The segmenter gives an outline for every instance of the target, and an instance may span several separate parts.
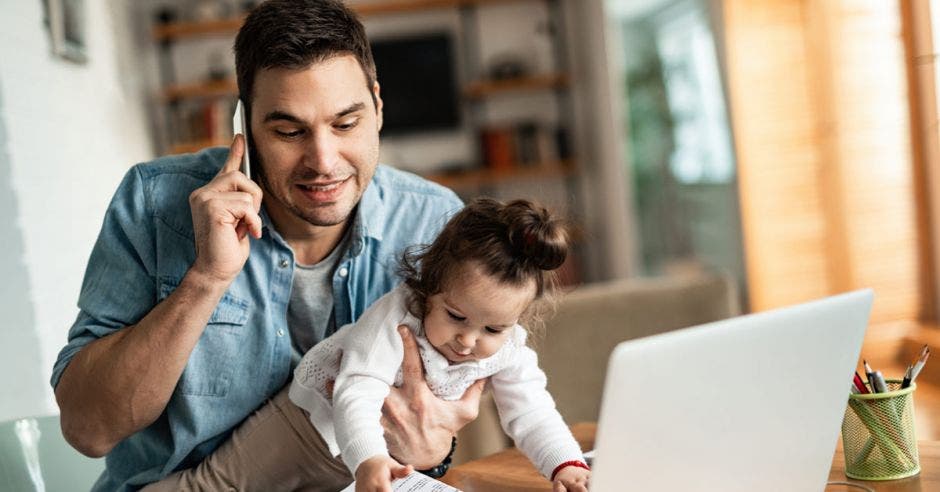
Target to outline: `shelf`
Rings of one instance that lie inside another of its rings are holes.
[[[557,161],[528,165],[518,165],[503,169],[484,168],[469,170],[425,175],[425,178],[447,187],[456,189],[476,187],[499,184],[511,181],[518,181],[536,179],[563,178],[575,174],[575,167],[571,161]]]
[[[235,18],[205,21],[177,22],[155,26],[153,32],[153,39],[160,41],[168,41],[179,38],[197,37],[201,36],[231,34],[236,33],[243,23],[244,17],[235,17]]]
[[[375,15],[402,13],[440,9],[517,3],[530,0],[382,0],[380,1],[368,1],[351,5],[352,9],[358,14],[364,17]],[[212,35],[233,34],[237,32],[244,20],[244,16],[208,21],[184,21],[155,26],[152,35],[155,40],[162,41],[169,41],[174,39]]]
[[[472,83],[465,87],[463,93],[466,98],[473,99],[478,99],[510,92],[524,91],[547,90],[564,88],[568,86],[569,80],[567,74],[560,73],[552,74],[537,75],[512,79],[492,81],[480,81]]]
[[[479,99],[512,92],[546,90],[568,87],[568,78],[566,74],[547,74],[543,75],[496,81],[485,81],[472,83],[463,90],[464,97],[471,99]],[[237,83],[233,78],[225,80],[171,85],[164,88],[162,96],[167,101],[174,101],[182,99],[218,97],[223,96],[237,96]]]
[[[231,141],[221,140],[197,140],[199,141],[179,142],[171,145],[169,149],[168,155],[190,153],[196,152],[208,147],[221,146],[227,146],[231,144]]]
[[[363,16],[409,12],[421,11],[439,9],[515,3],[529,0],[381,0],[377,1],[364,1],[350,5],[358,14]]]
[[[163,89],[163,96],[166,101],[174,101],[182,99],[218,97],[223,96],[237,96],[238,92],[236,80],[232,79],[224,79],[226,80],[209,81],[190,84],[177,84],[168,86]]]

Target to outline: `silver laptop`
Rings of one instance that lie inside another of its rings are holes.
[[[872,303],[872,290],[863,290],[778,310],[740,317],[622,343],[613,351],[608,368],[597,435],[591,490],[595,492],[664,490],[689,491],[823,491],[826,483]]]

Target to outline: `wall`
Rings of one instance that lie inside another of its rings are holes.
[[[4,278],[0,307],[5,319],[0,334],[0,421],[25,414],[44,414],[57,412],[48,382],[55,357],[66,341],[66,333],[77,312],[76,302],[87,258],[99,229],[106,206],[118,182],[130,164],[151,158],[152,153],[138,77],[141,72],[135,62],[135,47],[128,26],[127,2],[117,0],[85,2],[89,63],[80,65],[54,58],[50,53],[49,38],[44,26],[41,1],[0,0],[0,131],[0,224],[5,235],[0,271]]]

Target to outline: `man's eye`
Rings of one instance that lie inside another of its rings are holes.
[[[448,310],[447,309],[447,313],[449,317],[457,321],[462,321],[466,320],[466,317],[463,317],[459,316]]]
[[[354,128],[358,125],[359,119],[357,119],[336,124],[335,128],[342,131],[346,131],[350,130]]]
[[[277,130],[276,133],[281,136],[284,137],[289,138],[293,138],[298,136],[302,134],[301,130],[290,131],[288,132]]]

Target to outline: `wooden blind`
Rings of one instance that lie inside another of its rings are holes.
[[[907,89],[899,5],[893,2],[846,0],[731,0],[724,2],[725,46],[733,128],[737,147],[742,218],[752,309],[762,310],[864,287],[873,287],[877,296],[872,321],[916,318],[918,311],[918,259],[909,129]]]

